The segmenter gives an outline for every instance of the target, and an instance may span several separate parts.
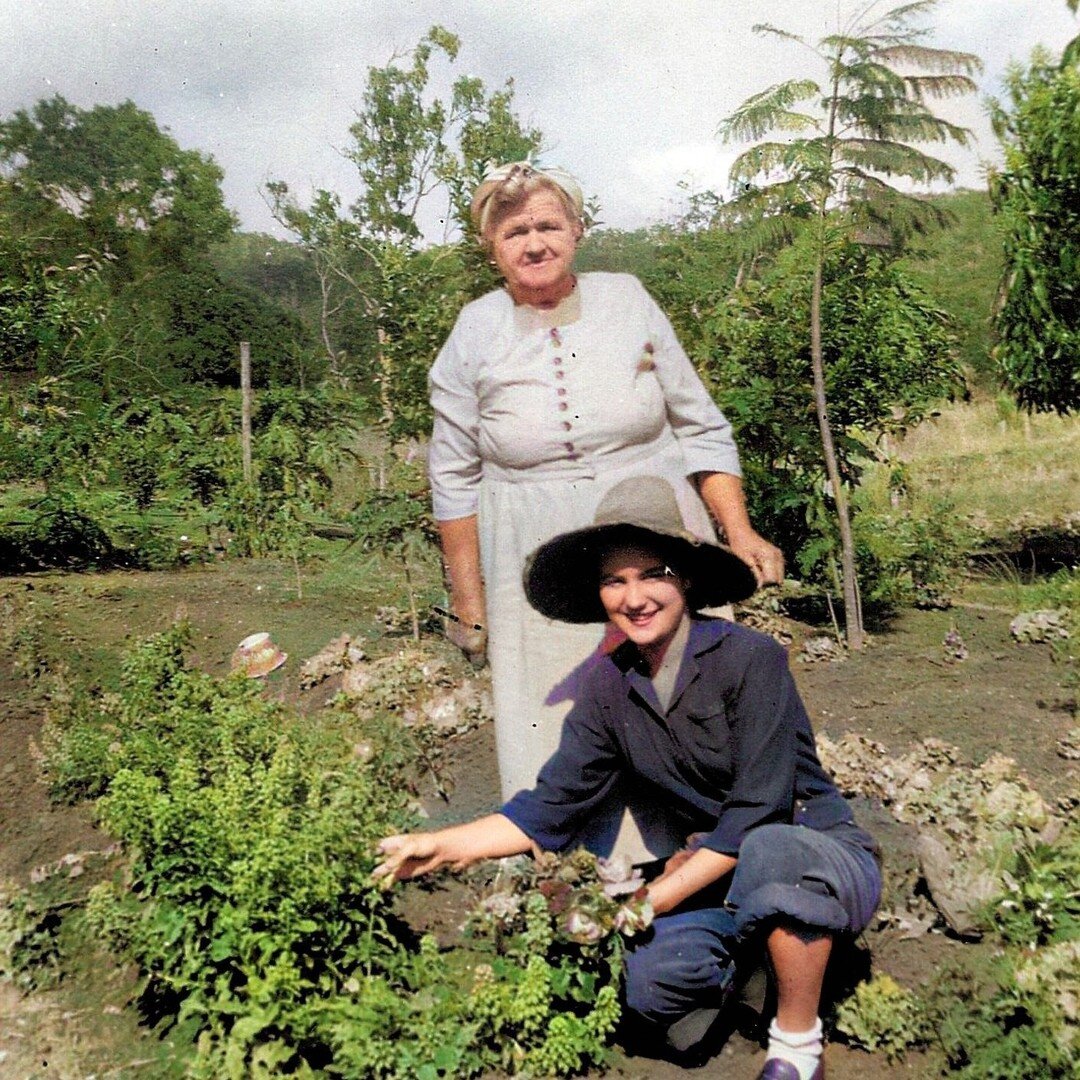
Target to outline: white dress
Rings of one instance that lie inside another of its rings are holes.
[[[688,529],[714,539],[712,522],[689,477],[701,471],[741,474],[729,423],[708,395],[665,316],[635,277],[623,274],[580,274],[575,291],[549,312],[514,304],[505,290],[492,291],[464,308],[430,372],[430,389],[435,418],[429,461],[435,519],[452,520],[477,514],[486,598],[498,762],[504,799],[534,784],[537,772],[557,746],[563,719],[574,697],[582,666],[597,654],[605,628],[557,623],[538,614],[526,603],[521,578],[526,556],[553,535],[591,525],[599,501],[612,485],[631,475],[661,475],[674,486]]]

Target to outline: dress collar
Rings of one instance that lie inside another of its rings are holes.
[[[580,320],[582,312],[582,297],[581,276],[577,276],[574,289],[553,308],[541,309],[525,304],[514,304],[508,290],[505,294],[513,307],[514,319],[519,329],[525,332],[536,329],[549,330],[553,328],[571,325]]]

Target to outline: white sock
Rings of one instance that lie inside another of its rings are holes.
[[[780,1058],[793,1064],[799,1071],[800,1080],[809,1080],[817,1067],[823,1051],[823,1028],[820,1018],[816,1020],[815,1025],[807,1032],[793,1033],[782,1030],[774,1016],[769,1028],[769,1041],[766,1060]]]

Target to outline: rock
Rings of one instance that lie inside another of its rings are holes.
[[[476,680],[469,680],[451,689],[439,689],[419,707],[420,719],[442,730],[457,731],[467,730],[493,717],[493,703],[490,688]]]
[[[319,652],[302,663],[300,669],[300,689],[308,689],[314,687],[336,673],[349,670],[365,658],[365,654],[359,639],[354,640],[344,633],[324,646]]]
[[[947,632],[942,643],[946,662],[962,662],[968,658],[969,652],[958,630],[954,627]]]
[[[950,844],[929,831],[922,831],[918,839],[918,849],[922,873],[933,902],[949,926],[959,937],[978,938],[982,933],[981,915],[988,903],[1001,892],[1001,880],[988,870],[979,868],[969,853],[959,851],[954,843]]]
[[[1058,755],[1067,760],[1080,760],[1080,727],[1071,729],[1058,741],[1057,750]]]
[[[343,676],[340,689],[342,694],[348,697],[362,698],[370,684],[375,681],[377,673],[365,666],[357,666],[347,670]]]
[[[837,661],[845,659],[845,653],[844,646],[834,638],[826,635],[808,638],[803,645],[798,655],[799,660],[807,663],[827,661]]]
[[[1010,623],[1010,633],[1016,641],[1023,644],[1044,643],[1069,638],[1070,632],[1067,625],[1068,609],[1062,608],[1051,610],[1038,610],[1018,614]]]
[[[350,707],[361,716],[383,712],[396,714],[406,726],[429,725],[446,734],[461,734],[492,718],[493,710],[489,676],[485,673],[461,679],[455,678],[445,663],[414,646],[407,646],[394,654],[358,664],[346,670],[341,681],[340,693],[350,701]]]

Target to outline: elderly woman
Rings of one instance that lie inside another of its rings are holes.
[[[635,277],[604,273],[574,274],[573,260],[583,229],[581,188],[567,173],[518,162],[495,170],[478,187],[471,205],[474,224],[506,286],[465,306],[429,374],[435,420],[429,460],[433,499],[448,574],[452,612],[451,637],[474,659],[488,651],[493,679],[498,764],[504,798],[533,783],[537,770],[557,745],[562,719],[577,693],[582,664],[597,651],[599,636],[592,627],[556,627],[526,604],[519,572],[527,553],[556,533],[586,525],[607,489],[630,474],[652,473],[669,479],[690,528],[712,537],[714,518],[731,548],[763,583],[782,580],[782,554],[754,531],[747,515],[730,425],[706,392],[663,314]],[[647,837],[644,847],[632,828],[618,847],[638,860],[665,854],[663,837]]]
[[[754,952],[762,940],[776,977],[777,1008],[761,1080],[823,1080],[822,1029],[818,1013],[825,969],[836,935],[861,932],[873,914],[882,889],[875,841],[855,823],[850,808],[818,760],[811,726],[791,676],[783,648],[768,636],[722,619],[691,617],[702,607],[744,598],[755,589],[750,570],[730,552],[686,532],[672,487],[660,477],[623,480],[605,495],[592,526],[555,537],[542,545],[527,564],[524,587],[531,604],[546,617],[584,626],[607,620],[626,640],[592,668],[564,725],[559,747],[542,769],[534,789],[517,793],[498,814],[436,832],[396,836],[382,840],[379,876],[410,878],[447,864],[462,867],[481,858],[572,847],[587,822],[617,784],[628,779],[661,809],[686,843],[647,888],[657,920],[627,956],[624,992],[628,1008],[667,1032],[670,1044],[684,1050],[700,1039],[718,1016],[734,983],[735,959]]]

